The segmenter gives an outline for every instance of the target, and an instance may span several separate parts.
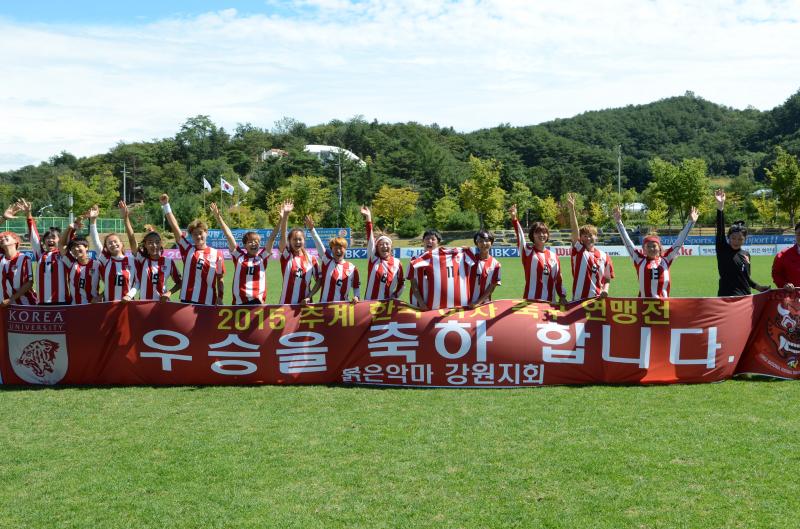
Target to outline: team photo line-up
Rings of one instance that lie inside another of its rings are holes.
[[[92,207],[63,232],[53,227],[41,236],[31,213],[32,205],[22,198],[4,210],[4,220],[24,212],[37,269],[35,274],[31,257],[20,251],[21,237],[10,231],[0,233],[0,275],[3,305],[60,305],[141,300],[212,305],[223,304],[225,266],[223,252],[207,245],[208,226],[201,220],[192,221],[183,233],[172,211],[166,193],[160,199],[165,219],[177,243],[183,267],[179,272],[176,261],[164,256],[161,235],[151,228],[138,243],[125,202],[119,204],[131,252],[126,254],[123,240],[113,232],[101,240],[97,230],[98,206]],[[357,266],[345,259],[348,242],[343,238],[332,238],[326,248],[308,215],[304,225],[310,230],[318,256],[306,252],[304,228],[288,228],[288,217],[295,207],[290,199],[279,205],[279,227],[271,233],[263,247],[258,232],[248,231],[238,244],[215,202],[209,208],[226,238],[235,268],[232,287],[233,305],[266,304],[266,268],[277,236],[282,282],[279,304],[400,299],[409,281],[409,304],[424,310],[474,306],[489,302],[495,287],[501,283],[501,263],[489,254],[495,237],[484,229],[474,234],[475,247],[442,248],[442,237],[436,229],[428,230],[423,234],[424,254],[410,261],[407,270],[393,253],[391,237],[374,232],[370,208],[362,206],[367,242],[367,281],[363,291]],[[526,281],[521,297],[528,300],[566,304],[567,294],[557,254],[546,247],[550,233],[545,222],[533,222],[526,237],[514,204],[509,210]],[[698,210],[692,206],[687,223],[670,247],[665,250],[655,232],[644,237],[641,249],[635,247],[623,223],[619,206],[612,211],[616,226],[636,270],[641,298],[668,298],[672,281],[670,268],[698,217]],[[607,296],[614,273],[612,258],[596,246],[598,232],[596,226],[578,224],[574,194],[567,195],[571,232],[572,301]],[[742,296],[771,288],[754,282],[750,274],[750,254],[743,248],[748,234],[743,222],[734,222],[726,232],[724,216],[725,193],[719,189],[714,193],[717,208],[715,245],[719,279],[718,296]],[[780,251],[773,262],[772,277],[777,287],[792,290],[800,283],[800,222],[795,228],[795,245]],[[85,221],[89,223],[89,240],[78,235]],[[98,250],[96,259],[89,255],[89,241]]]

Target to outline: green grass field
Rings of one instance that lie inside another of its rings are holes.
[[[416,390],[338,387],[0,388],[0,528],[83,528],[438,527],[603,528],[798,527],[800,458],[796,449],[800,428],[795,403],[800,397],[800,385],[793,382],[730,381],[718,384],[647,387],[551,387],[504,390]],[[676,296],[708,296],[717,292],[714,258],[679,258],[673,269]],[[632,267],[627,259],[617,259],[614,295],[636,296]],[[516,259],[504,262],[504,284],[498,297],[516,297],[523,287]],[[771,258],[754,258],[754,278],[767,283]],[[270,300],[275,301],[277,277],[272,277]]]

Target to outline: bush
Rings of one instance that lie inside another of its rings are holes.
[[[449,217],[441,228],[445,230],[460,231],[475,231],[480,228],[480,220],[476,212],[472,211],[458,211],[449,216]]]
[[[399,236],[403,238],[412,238],[419,237],[427,228],[427,219],[423,214],[418,213],[405,218],[399,223],[397,231]]]

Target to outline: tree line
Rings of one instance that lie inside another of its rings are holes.
[[[794,224],[800,200],[800,90],[780,106],[768,111],[733,109],[709,102],[691,93],[647,104],[587,113],[534,126],[514,127],[506,124],[467,133],[434,124],[369,122],[360,117],[311,126],[287,117],[267,128],[245,123],[228,132],[203,114],[187,119],[173,137],[118,144],[105,153],[79,158],[65,151],[36,166],[0,173],[0,199],[6,203],[24,196],[46,215],[67,215],[69,194],[74,197],[74,211],[79,212],[96,203],[110,213],[123,194],[133,205],[134,222],[161,225],[158,195],[167,190],[173,198],[173,210],[182,226],[194,218],[210,218],[202,204],[214,201],[227,205],[226,218],[236,227],[274,226],[278,202],[290,197],[295,201],[294,222],[311,213],[320,225],[360,227],[359,205],[372,204],[378,226],[406,237],[418,236],[427,226],[466,231],[483,225],[496,229],[508,221],[504,211],[513,202],[524,220],[541,219],[555,227],[569,224],[560,207],[566,192],[576,192],[582,217],[599,226],[611,227],[611,207],[621,201],[646,203],[640,222],[655,226],[684,221],[690,205],[700,205],[704,221],[713,222],[712,188],[722,186],[729,195],[730,215],[766,225]],[[325,162],[303,149],[306,144],[332,145],[350,150],[367,163],[360,164],[345,157]],[[237,188],[235,200],[219,190],[221,177],[235,185],[239,179],[250,188],[246,194]],[[213,185],[211,193],[203,190],[203,177]],[[339,172],[342,184],[339,208]],[[123,170],[127,186],[123,193]]]

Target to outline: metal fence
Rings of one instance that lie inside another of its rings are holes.
[[[36,224],[40,232],[51,227],[57,227],[62,230],[66,229],[69,225],[69,221],[68,217],[36,217]],[[98,218],[97,223],[99,233],[108,233],[115,232],[120,233],[124,232],[124,224],[122,219],[116,218]],[[11,231],[23,235],[27,233],[27,220],[23,217],[3,221],[3,227],[2,231]]]

